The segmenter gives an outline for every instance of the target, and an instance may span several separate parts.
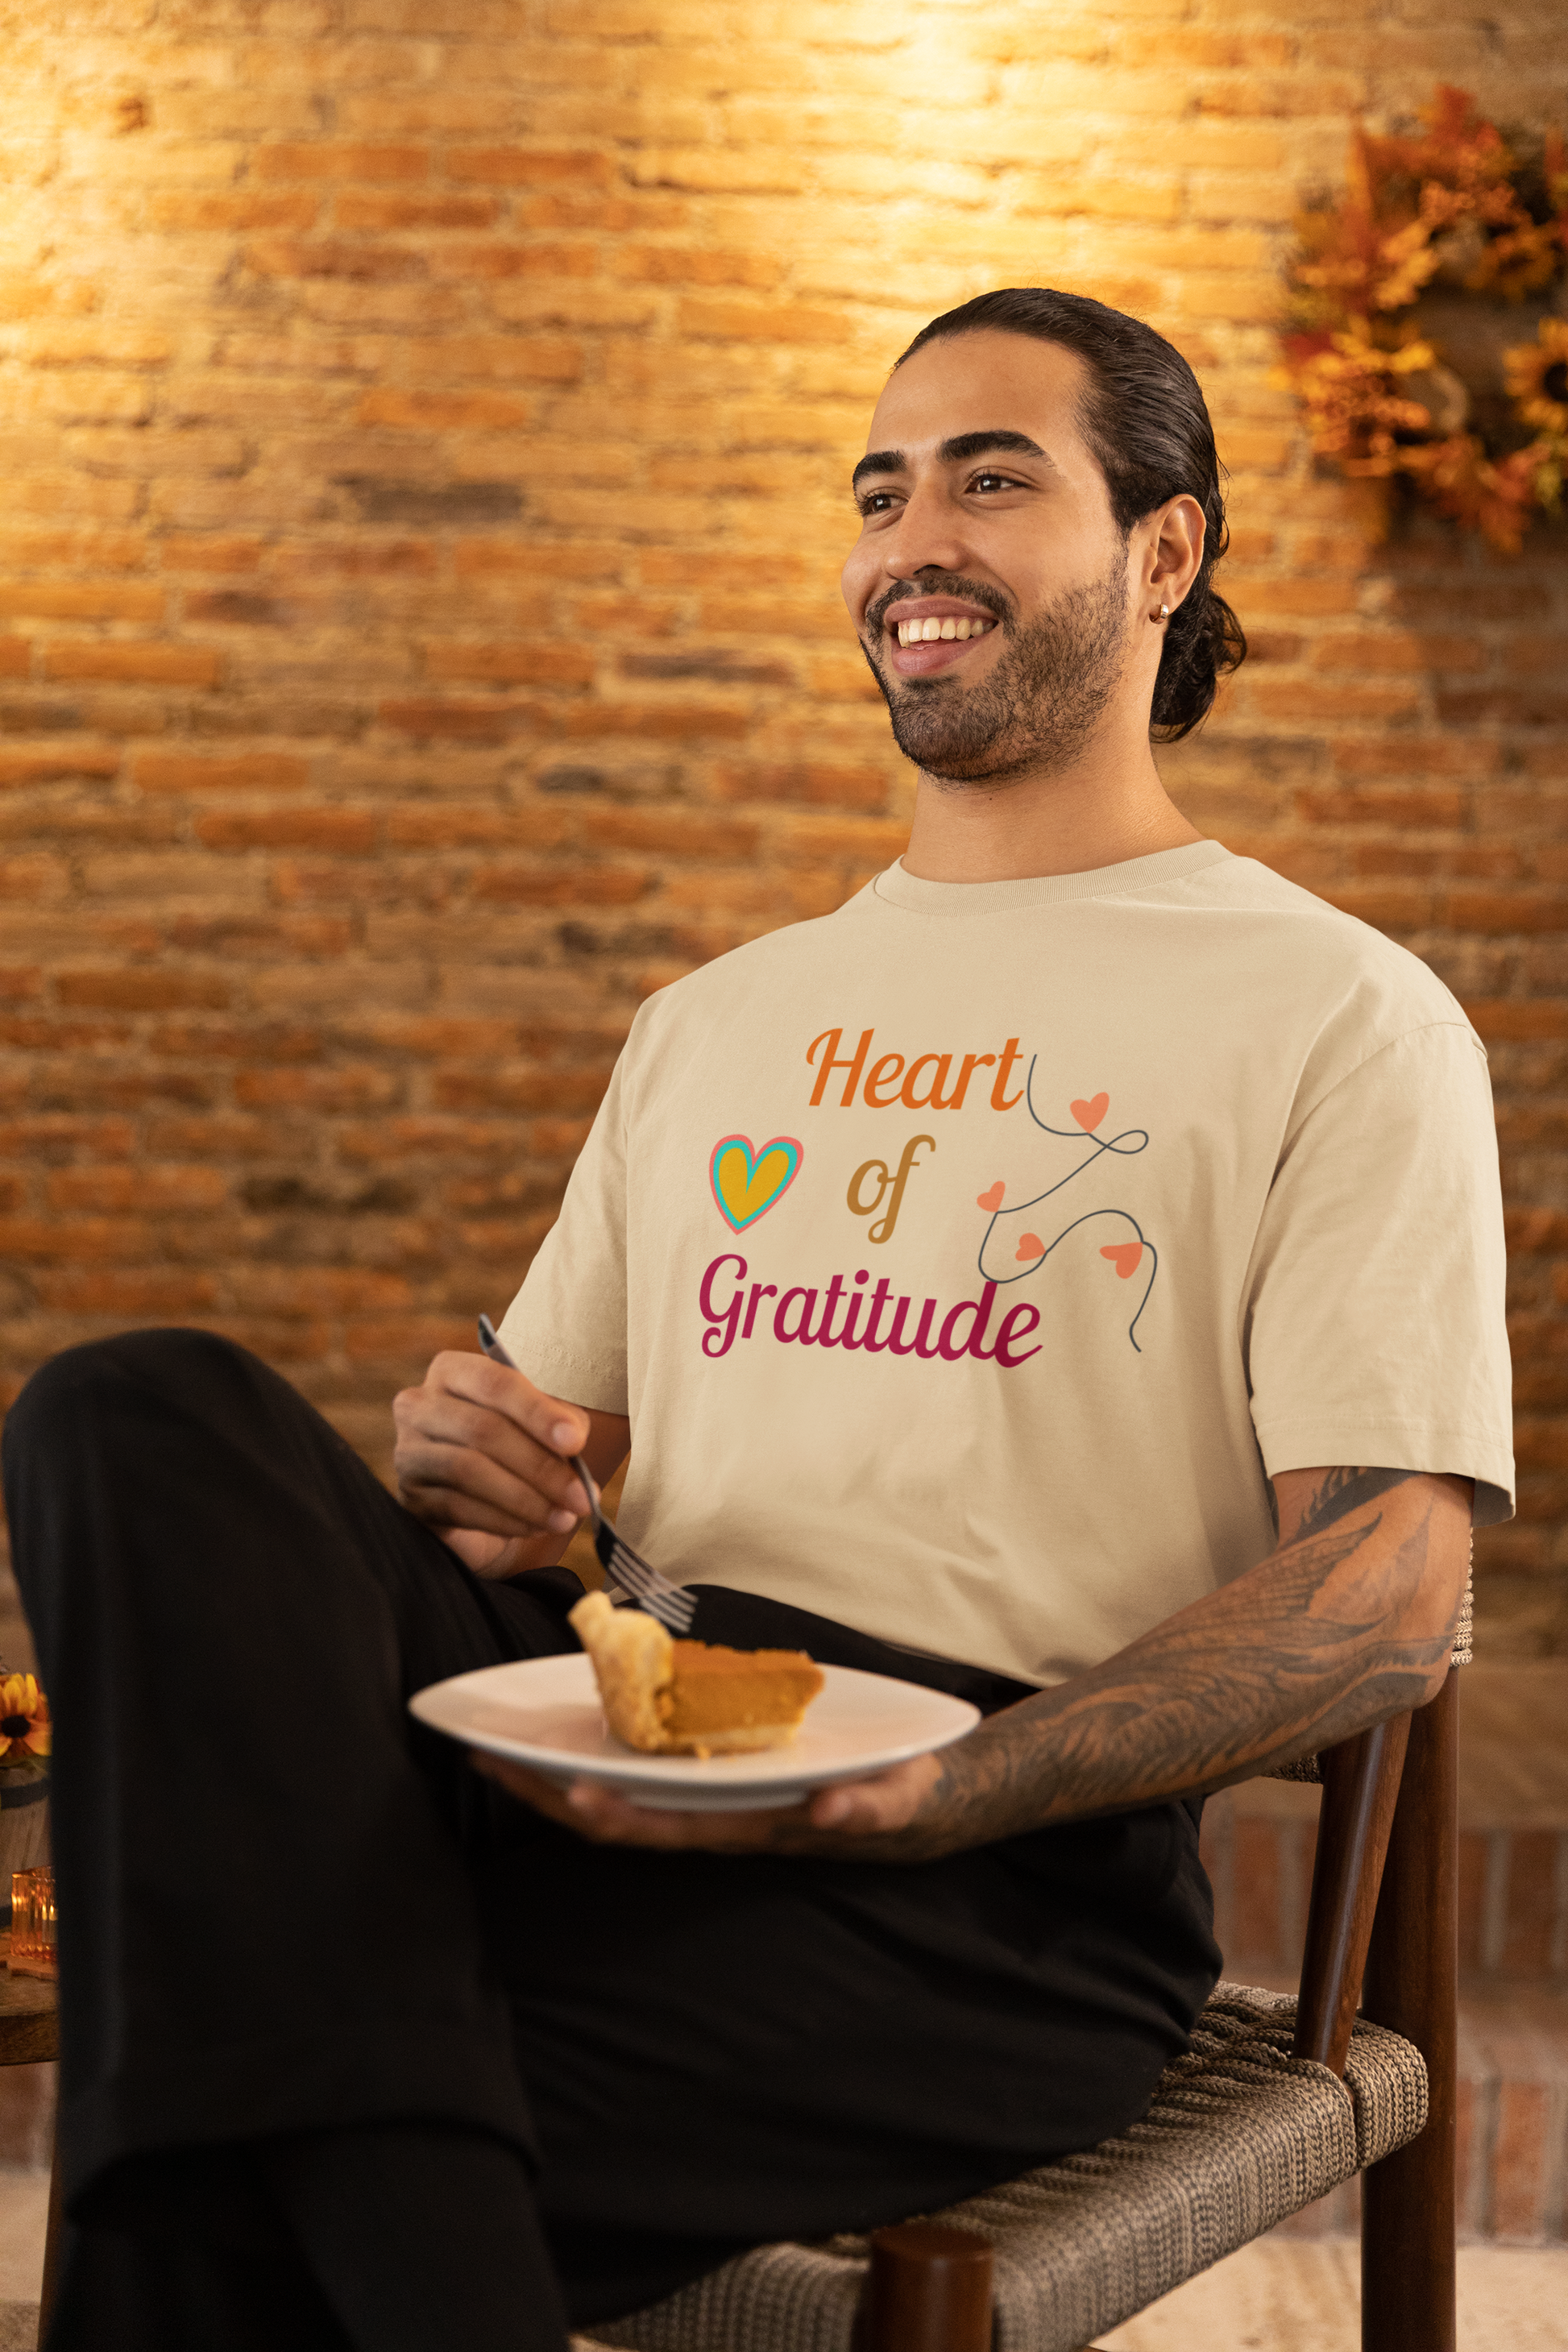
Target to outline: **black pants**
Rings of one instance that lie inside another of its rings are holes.
[[[75,2272],[91,2276],[94,2231],[137,2228],[138,2182],[223,2184],[237,2152],[278,2136],[409,2120],[494,2137],[523,2160],[574,2325],[628,2312],[753,2242],[870,2226],[950,2200],[1109,2135],[1142,2111],[1157,2073],[1180,2050],[1219,1967],[1193,1809],[1176,1803],[1030,1835],[916,1867],[591,1848],[508,1799],[405,1711],[411,1692],[458,1671],[576,1647],[564,1616],[579,1588],[563,1570],[487,1585],[388,1496],[325,1421],[257,1359],[207,1334],[140,1332],[59,1356],[32,1380],[9,1418],[5,1458],[18,1574],[56,1715],[55,1847],[62,1921],[62,2156]],[[816,1656],[959,1689],[989,1709],[1024,1695],[1017,1684],[898,1652],[831,1622],[708,1587],[693,1630],[699,1638],[805,1643]],[[104,2315],[92,2323],[57,2344],[120,2343]]]

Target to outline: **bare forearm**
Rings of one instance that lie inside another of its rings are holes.
[[[1285,1473],[1274,1481],[1283,1541],[1268,1560],[1147,1633],[1104,1664],[1000,1713],[946,1750],[916,1759],[874,1779],[820,1790],[806,1805],[764,1813],[653,1812],[586,1781],[564,1792],[512,1763],[481,1758],[478,1765],[546,1814],[594,1840],[672,1849],[824,1855],[896,1864],[923,1862],[1067,1820],[1094,1817],[1222,1787],[1427,1702],[1442,1684],[1465,1575],[1471,1496],[1468,1481],[1398,1471],[1341,1468]]]
[[[1432,1697],[1445,1673],[1466,1556],[1456,1499],[1438,1491],[1447,1482],[1363,1472],[1371,1498],[1358,1503],[1353,1481],[1334,1488],[1298,1536],[1245,1576],[1167,1621],[1098,1667],[998,1715],[940,1757],[930,1795],[908,1827],[866,1843],[889,1860],[925,1858],[1043,1826],[1217,1788],[1336,1741]]]

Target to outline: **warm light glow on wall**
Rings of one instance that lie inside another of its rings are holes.
[[[255,0],[242,20],[77,0],[13,34],[0,100],[0,371],[5,487],[0,563],[0,1235],[13,1375],[68,1341],[130,1321],[193,1320],[233,1330],[304,1384],[373,1455],[384,1446],[386,1394],[499,1300],[542,1233],[635,1005],[648,990],[768,927],[833,907],[901,846],[910,784],[837,601],[849,467],[890,360],[928,317],[990,284],[1054,282],[1133,310],[1173,335],[1204,377],[1233,477],[1232,592],[1258,650],[1215,728],[1167,763],[1193,818],[1429,954],[1489,1038],[1520,1234],[1525,1512],[1488,1539],[1489,1610],[1523,1643],[1568,1643],[1568,1480],[1551,1120],[1561,1019],[1562,664],[1555,541],[1504,573],[1427,528],[1369,551],[1345,485],[1316,476],[1273,368],[1279,261],[1301,194],[1337,179],[1355,111],[1405,111],[1444,76],[1510,121],[1559,107],[1557,35],[1519,0],[1474,23],[1229,8],[1214,0],[922,0],[891,10],[847,0]]]

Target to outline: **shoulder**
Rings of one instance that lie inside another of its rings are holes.
[[[1264,1001],[1286,992],[1311,1026],[1338,1039],[1342,1046],[1372,1053],[1408,1034],[1433,1026],[1457,1026],[1479,1046],[1463,1007],[1427,963],[1365,922],[1247,856],[1233,856],[1193,877],[1192,887],[1232,935],[1231,945]]]
[[[628,1039],[626,1053],[633,1061],[675,1050],[686,1051],[709,1030],[726,1024],[748,1005],[776,1001],[776,990],[795,973],[816,969],[824,956],[833,953],[847,928],[863,919],[862,902],[871,897],[869,886],[831,914],[786,925],[724,953],[696,971],[662,987],[640,1007]]]

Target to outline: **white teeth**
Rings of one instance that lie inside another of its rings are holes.
[[[933,617],[897,625],[898,642],[902,646],[942,641],[964,641],[983,635],[994,625],[990,621],[979,619],[939,619]]]

